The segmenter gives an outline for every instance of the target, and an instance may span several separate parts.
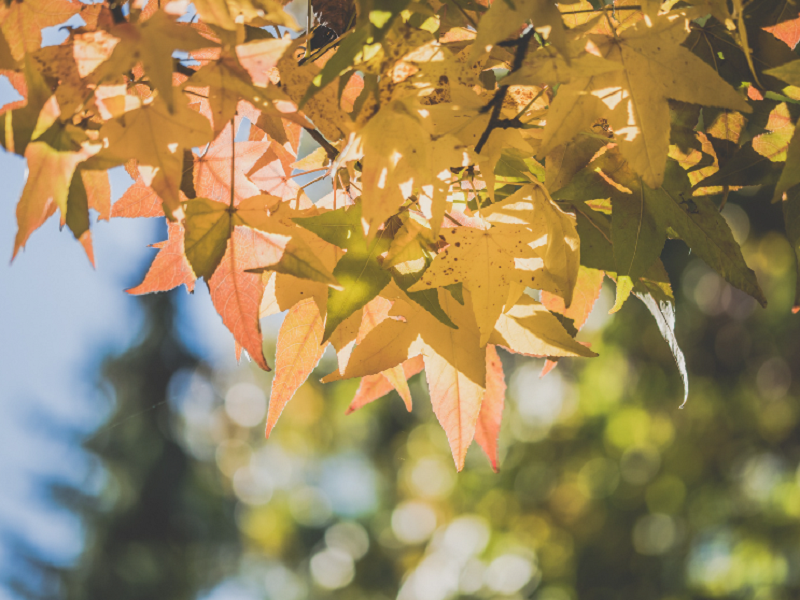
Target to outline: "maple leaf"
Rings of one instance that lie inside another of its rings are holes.
[[[174,111],[170,111],[161,96],[140,108],[127,112],[103,125],[100,131],[100,137],[107,141],[107,147],[94,157],[95,165],[109,167],[122,164],[131,159],[137,159],[143,176],[142,164],[154,169],[145,177],[145,183],[152,186],[164,203],[164,212],[170,218],[181,203],[179,191],[182,178],[183,148],[199,147],[211,141],[212,131],[208,120],[189,108],[182,93],[176,92],[181,98],[175,101]]]
[[[296,30],[298,26],[293,17],[282,9],[283,2],[276,0],[196,0],[196,8],[204,23],[215,25],[228,30],[235,31],[238,23],[242,21],[252,23],[256,26],[261,26],[271,24],[284,26]]]
[[[236,340],[263,370],[270,370],[263,353],[259,311],[265,285],[260,273],[247,272],[267,264],[276,264],[283,254],[284,248],[265,235],[255,230],[241,226],[235,226],[227,240],[225,252],[218,266],[208,281],[208,285],[212,301],[224,324],[231,332]]]
[[[579,272],[573,295],[573,300],[569,307],[566,307],[563,299],[557,295],[544,291],[541,296],[543,305],[551,312],[556,312],[571,320],[576,330],[580,330],[588,318],[596,301],[599,297],[605,275],[602,271],[581,266]]]
[[[498,224],[484,229],[461,227],[442,229],[442,235],[449,246],[438,255],[420,280],[410,288],[411,292],[461,283],[470,291],[479,328],[481,333],[480,344],[485,345],[508,299],[512,282],[538,288],[534,271],[516,267],[517,260],[542,259],[530,245],[537,240],[530,229],[522,225]]]
[[[87,195],[88,208],[96,210],[98,214],[98,219],[109,221],[111,214],[111,188],[108,173],[104,171],[99,171],[81,170],[81,176]]]
[[[795,128],[787,104],[784,102],[775,107],[770,113],[768,121],[765,127],[768,131],[755,137],[752,141],[753,150],[773,162],[783,162],[787,160],[787,153]]]
[[[92,265],[95,265],[93,248],[91,238],[89,215],[89,200],[80,170],[73,173],[68,193],[67,208],[62,220],[72,232],[75,237],[83,247]]]
[[[558,319],[540,303],[524,294],[517,304],[499,317],[497,324],[489,339],[489,343],[501,346],[512,352],[528,356],[547,357],[572,357],[577,356],[592,357],[596,354],[572,338]]]
[[[561,52],[566,51],[566,36],[561,14],[556,4],[541,0],[516,0],[512,2],[501,1],[493,3],[481,20],[477,35],[472,52],[473,57],[490,50],[493,45],[520,31],[529,20],[533,23],[534,29],[544,37]]]
[[[184,229],[179,223],[168,222],[168,240],[151,245],[159,250],[143,280],[138,286],[127,290],[129,294],[136,295],[158,292],[167,291],[184,284],[189,292],[194,291],[195,277],[184,253]]]
[[[125,23],[113,27],[109,33],[120,40],[114,47],[109,58],[95,69],[94,78],[99,81],[128,72],[140,61],[150,81],[164,101],[170,114],[175,111],[176,101],[173,92],[173,53],[178,50],[189,51],[216,45],[216,43],[202,36],[188,24],[178,23],[163,11],[158,10],[144,22],[135,24]]]
[[[323,378],[324,382],[379,373],[420,355],[424,358],[429,388],[434,409],[448,436],[456,465],[460,469],[474,433],[486,381],[485,350],[479,347],[479,333],[468,297],[463,307],[443,291],[439,291],[439,302],[457,325],[458,329],[449,328],[413,302],[398,287],[383,294],[396,299],[389,317],[375,327],[353,350],[344,373],[337,371]],[[397,320],[401,315],[406,321]]]
[[[25,99],[7,106],[3,112],[4,119],[0,119],[0,140],[8,151],[23,155],[29,142],[47,129],[58,118],[60,111],[50,86],[46,80],[36,62],[30,57],[26,56],[24,61],[23,68],[24,77],[17,80],[22,84],[18,90]]]
[[[445,431],[458,472],[463,469],[466,452],[474,437],[478,418],[486,389],[466,376],[460,369],[445,358],[434,351],[423,354],[427,384],[434,413]]]
[[[258,160],[270,148],[271,142],[246,141],[233,143],[232,127],[230,121],[210,145],[205,153],[194,161],[194,186],[198,195],[222,202],[229,202],[231,194],[231,176],[233,170],[233,200],[235,205],[247,198],[260,194],[260,189],[245,175],[251,170]]]
[[[660,254],[668,229],[678,235],[702,259],[733,285],[746,292],[764,304],[766,300],[753,271],[747,267],[739,246],[734,239],[729,227],[717,208],[708,198],[692,196],[689,181],[685,171],[673,159],[667,160],[664,184],[652,191],[637,181],[637,177],[627,168],[619,155],[613,152],[608,152],[588,166],[564,188],[557,193],[557,197],[567,200],[585,200],[587,186],[605,188],[597,193],[602,197],[622,198],[626,196],[637,196],[642,199],[640,217],[642,221],[646,218],[655,221],[658,236],[654,238],[638,238],[639,242],[647,246],[646,255],[651,256]],[[637,238],[633,236],[627,241],[635,243]],[[627,257],[632,250],[638,252],[640,248],[630,248]],[[618,256],[615,248],[614,259]],[[606,270],[616,271],[616,267]]]
[[[28,144],[25,153],[28,164],[28,175],[16,211],[18,230],[15,238],[12,260],[26,243],[31,233],[42,225],[54,212],[57,207],[66,219],[69,190],[76,167],[100,149],[98,145],[87,142],[77,128],[56,123],[41,136],[41,140]]]
[[[515,260],[515,264],[535,272],[536,282],[519,280],[516,284],[524,284],[528,287],[537,287],[559,295],[569,304],[577,276],[580,259],[579,239],[573,217],[565,213],[548,198],[544,189],[539,184],[523,186],[505,199],[481,210],[487,221],[494,224],[521,225],[529,229],[530,233],[538,242],[535,247],[541,261],[535,259],[531,261]],[[521,289],[517,286],[517,294],[521,293]],[[508,303],[513,304],[514,297]]]
[[[42,39],[41,30],[48,27],[59,25],[66,21],[81,10],[81,3],[68,0],[26,0],[22,2],[16,2],[0,5],[0,27],[14,59],[18,61],[22,59],[25,54],[36,51],[41,47]]]
[[[576,331],[580,331],[588,318],[601,292],[605,272],[581,266],[579,271],[574,290],[572,302],[568,309],[565,305],[563,299],[556,295],[543,291],[541,295],[542,304],[551,312],[560,314],[570,320]],[[541,378],[556,366],[558,359],[548,357],[542,370]]]
[[[413,190],[420,188],[428,203],[426,211],[431,219],[434,231],[438,230],[444,216],[447,182],[452,176],[451,167],[462,167],[468,165],[468,158],[459,140],[449,134],[434,141],[417,116],[404,103],[396,102],[379,111],[359,133],[359,137],[353,145],[348,158],[362,157],[362,195],[371,200],[363,205],[364,217],[370,236],[390,216],[396,212]]]
[[[196,198],[187,202],[185,223],[186,233],[185,245],[186,255],[196,275],[209,280],[221,261],[235,226],[246,226],[263,231],[261,238],[268,241],[274,249],[273,253],[264,254],[259,264],[248,267],[251,271],[277,270],[290,274],[336,285],[337,281],[327,270],[300,236],[279,219],[270,217],[266,209],[274,204],[276,199],[266,196],[259,196],[244,200],[237,206],[204,198]]]
[[[344,289],[338,290],[331,287],[328,292],[327,315],[323,340],[327,341],[338,326],[357,310],[363,307],[379,293],[391,280],[391,275],[383,269],[377,257],[388,249],[389,241],[379,234],[372,242],[368,242],[363,232],[361,210],[361,203],[354,206],[325,213],[318,216],[294,219],[295,223],[313,232],[322,239],[348,251],[337,264],[332,274]]]
[[[160,217],[164,217],[163,205],[162,201],[154,190],[143,182],[141,178],[132,184],[115,203],[111,206],[111,216],[123,218],[137,218]]]
[[[290,310],[281,326],[278,336],[275,366],[276,372],[272,382],[265,436],[269,436],[283,409],[299,387],[304,383],[321,358],[327,346],[322,340],[323,330],[323,321],[316,303],[311,297],[294,305]]]
[[[281,53],[288,46],[289,40],[261,40],[252,43],[237,46],[236,56],[224,52],[218,60],[209,62],[192,75],[185,85],[189,86],[208,87],[208,100],[214,126],[215,135],[219,133],[236,114],[240,100],[245,100],[259,108],[267,108],[271,106],[270,102],[278,94],[256,88],[252,83],[256,82],[263,87],[269,82],[267,74],[273,69],[280,55],[274,57],[261,49],[265,44]],[[267,57],[275,59],[270,61]]]
[[[603,58],[621,63],[624,69],[578,79],[560,87],[548,115],[540,152],[546,154],[557,146],[566,142],[601,117],[605,118],[616,135],[621,153],[650,187],[657,187],[663,181],[665,165],[669,148],[669,107],[667,99],[732,109],[742,112],[751,112],[750,106],[707,65],[680,44],[690,32],[683,17],[677,15],[659,17],[650,28],[642,22],[624,31],[618,39],[596,37],[596,44]]]

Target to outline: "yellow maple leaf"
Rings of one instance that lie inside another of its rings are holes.
[[[453,136],[445,135],[434,140],[418,115],[405,102],[397,101],[383,107],[360,132],[347,155],[346,160],[362,159],[362,176],[363,218],[371,236],[385,219],[392,215],[415,190],[421,191],[420,204],[435,232],[441,224],[445,212],[449,180],[454,176],[449,168],[466,166],[469,160],[462,142]]]
[[[199,147],[212,140],[212,127],[207,119],[189,108],[182,93],[176,91],[175,110],[171,113],[166,103],[160,96],[140,108],[127,112],[105,124],[100,131],[100,138],[107,141],[107,146],[95,158],[100,166],[116,166],[134,158],[140,163],[140,170],[147,184],[153,187],[165,204],[165,213],[169,218],[180,205],[179,187],[182,178],[183,148]],[[150,166],[150,170],[142,170],[141,166]]]
[[[605,118],[616,135],[620,150],[625,158],[650,187],[657,187],[663,180],[669,147],[670,121],[668,99],[730,109],[750,113],[751,109],[742,96],[732,88],[709,66],[680,44],[689,33],[686,17],[678,13],[656,18],[651,28],[643,21],[623,32],[618,38],[607,36],[593,36],[599,55],[608,60],[620,63],[623,69],[577,79],[560,87],[548,114],[540,153],[547,154],[556,147],[570,140],[580,131],[589,127],[599,118]]]
[[[55,26],[63,23],[81,10],[82,3],[76,1],[64,0],[26,0],[22,2],[12,2],[0,4],[0,27],[10,49],[13,58],[18,61],[22,59],[25,54],[38,50],[42,44],[42,28]]]
[[[197,30],[186,24],[177,22],[163,11],[159,10],[144,22],[135,24],[125,23],[116,26],[109,32],[121,41],[114,45],[109,58],[94,70],[94,77],[98,82],[108,78],[119,78],[122,74],[127,72],[140,61],[151,83],[164,99],[169,111],[173,112],[175,108],[175,96],[172,92],[173,82],[173,54],[176,50],[189,51],[218,45],[216,43],[200,35]]]
[[[516,268],[517,259],[541,260],[539,253],[530,245],[537,239],[529,228],[524,225],[499,224],[484,229],[468,227],[457,227],[442,229],[441,234],[449,246],[439,254],[419,281],[408,290],[413,292],[461,283],[470,291],[478,326],[480,330],[480,346],[485,345],[508,299],[512,282],[537,288],[535,271]]]

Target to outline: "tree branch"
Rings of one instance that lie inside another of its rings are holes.
[[[323,137],[321,133],[310,127],[304,126],[303,128],[320,146],[324,148],[331,161],[333,161],[337,158],[339,151]]]
[[[492,107],[492,113],[488,124],[475,147],[475,152],[479,154],[488,140],[493,129],[500,127],[509,127],[514,125],[514,121],[518,120],[517,117],[508,121],[501,118],[501,111],[509,86],[507,85],[501,85],[490,102],[482,109],[483,113]],[[531,26],[528,31],[516,40],[502,44],[506,46],[516,46],[513,64],[509,74],[515,72],[521,68],[535,30]]]

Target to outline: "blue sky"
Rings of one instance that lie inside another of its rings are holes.
[[[97,269],[93,268],[68,229],[59,232],[57,215],[34,233],[13,264],[9,264],[16,228],[15,207],[26,178],[25,161],[0,149],[0,308],[0,404],[0,481],[4,482],[0,502],[0,574],[12,559],[9,541],[19,536],[59,562],[70,562],[81,548],[81,525],[65,511],[55,512],[45,499],[37,498],[37,482],[59,476],[85,487],[89,471],[87,460],[77,449],[51,438],[48,431],[66,428],[88,433],[105,421],[111,407],[97,389],[97,367],[104,356],[123,351],[136,337],[143,321],[135,299],[123,291],[138,284],[156,251],[146,246],[165,238],[165,227],[159,219],[117,220],[92,224]],[[233,341],[213,309],[205,285],[198,285],[193,298],[181,291],[181,332],[194,349],[216,364],[233,362]],[[132,181],[121,168],[112,172],[112,197],[115,201]],[[0,86],[0,105],[14,99],[8,84]],[[55,44],[62,35],[52,30],[44,39]],[[0,589],[0,599],[13,597]]]
[[[96,269],[67,228],[60,232],[56,215],[31,236],[24,250],[10,263],[16,228],[15,208],[26,179],[25,160],[0,149],[0,383],[0,479],[4,487],[0,499],[0,579],[13,563],[13,539],[23,539],[57,564],[68,565],[81,551],[83,534],[79,521],[64,510],[56,510],[48,500],[40,497],[39,483],[58,477],[88,490],[101,484],[91,478],[90,457],[66,441],[54,439],[50,431],[69,430],[87,434],[104,424],[113,408],[98,387],[98,367],[103,358],[123,351],[135,341],[143,321],[136,299],[123,291],[139,283],[156,251],[146,246],[167,237],[162,219],[120,219],[92,224]],[[185,343],[218,368],[234,365],[234,341],[214,310],[205,285],[200,283],[191,297],[182,288],[176,292],[179,299],[179,328]],[[132,182],[121,167],[111,171],[112,201],[117,199]],[[4,78],[0,78],[0,106],[20,98]],[[54,26],[43,31],[43,45],[58,44],[67,34]],[[306,190],[316,198],[330,190],[326,181]],[[279,319],[269,319],[266,330],[276,333]],[[304,141],[301,156],[314,149],[310,139]],[[16,597],[0,587],[0,600]]]

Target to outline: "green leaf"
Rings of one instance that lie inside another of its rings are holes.
[[[343,288],[339,290],[330,287],[328,292],[327,313],[323,342],[327,341],[339,324],[378,295],[391,280],[391,275],[383,269],[377,259],[378,255],[388,248],[388,240],[383,240],[379,234],[369,247],[363,243],[353,244],[342,259],[336,265],[333,274]]]
[[[618,192],[612,196],[612,237],[615,262],[619,276],[627,276],[636,281],[660,255],[666,240],[666,230],[660,228],[653,211],[658,209],[655,205],[658,201],[658,192],[641,183],[637,188],[632,189],[632,194]]]
[[[773,185],[779,180],[783,165],[771,161],[766,157],[753,150],[752,143],[748,143],[741,148],[715,173],[699,182],[697,187],[703,187],[724,185],[735,186],[768,185]]]
[[[312,217],[291,219],[297,224],[311,231],[327,242],[346,249],[360,238],[364,238],[363,229],[361,223],[361,207],[358,203],[355,207],[343,208]]]
[[[413,292],[407,290],[416,283],[424,275],[425,271],[433,261],[433,257],[426,255],[424,266],[417,271],[409,272],[402,272],[396,266],[390,269],[392,277],[397,284],[406,294],[409,298],[415,302],[445,325],[454,329],[458,329],[441,306],[439,301],[437,289],[430,289]],[[460,302],[463,306],[463,295]],[[459,293],[461,285],[459,282]],[[446,286],[449,288],[453,286]]]
[[[747,267],[738,244],[735,240],[728,225],[713,202],[706,197],[692,197],[689,180],[685,172],[676,162],[670,159],[668,163],[663,186],[657,190],[658,194],[653,205],[658,209],[657,218],[663,227],[671,227],[689,246],[692,250],[731,284],[752,296],[765,307],[767,302],[753,271]]]
[[[378,257],[388,250],[391,240],[385,230],[378,233],[373,241],[368,244],[363,232],[361,205],[359,201],[355,206],[340,209],[322,214],[314,217],[293,219],[294,222],[311,231],[324,240],[347,250],[345,256],[339,261],[334,269],[333,274],[342,289],[328,288],[327,314],[323,342],[328,340],[338,325],[380,293],[392,278],[388,271],[383,269]]]
[[[768,74],[778,78],[794,86],[800,86],[800,60],[795,60],[765,71]]]
[[[69,189],[67,204],[67,210],[65,220],[66,224],[76,239],[80,240],[81,236],[90,229],[90,222],[87,192],[85,188],[80,170],[76,169],[73,175]]]
[[[186,256],[196,276],[209,280],[224,256],[232,230],[231,213],[227,204],[218,202],[204,198],[196,198],[186,203],[185,234],[184,248]]]

